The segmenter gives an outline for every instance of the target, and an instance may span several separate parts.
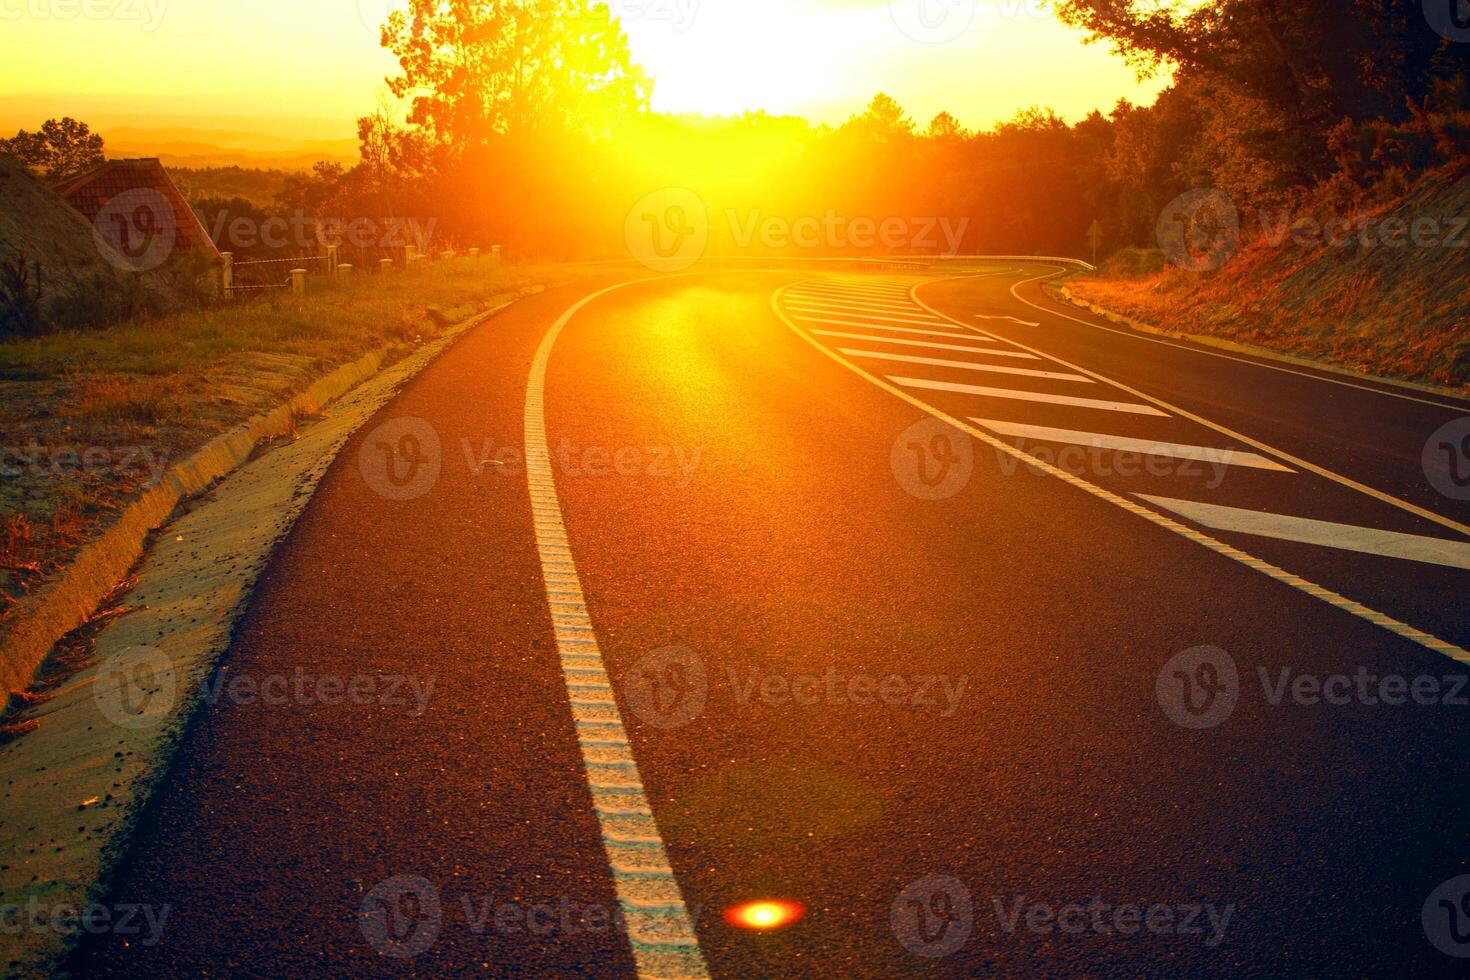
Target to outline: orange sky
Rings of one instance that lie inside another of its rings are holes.
[[[623,19],[636,56],[656,79],[655,109],[720,114],[755,109],[802,115],[820,122],[841,122],[883,89],[921,121],[946,108],[971,127],[985,127],[1027,105],[1049,105],[1073,120],[1094,107],[1108,108],[1120,97],[1149,102],[1163,82],[1139,83],[1121,62],[1056,23],[1037,0],[747,0],[608,0]],[[249,130],[296,139],[351,139],[354,119],[387,98],[382,80],[394,64],[377,46],[376,25],[395,0],[91,0],[106,15],[96,20],[65,16],[74,7],[52,0],[0,0],[0,128],[9,131],[61,114],[77,115],[103,128],[122,125]]]

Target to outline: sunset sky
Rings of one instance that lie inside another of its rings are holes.
[[[926,0],[928,20],[907,0],[893,10],[887,0],[615,0],[638,59],[656,79],[655,109],[723,115],[753,109],[801,115],[819,122],[841,122],[882,89],[892,95],[921,123],[945,108],[971,128],[985,127],[1028,105],[1048,105],[1074,120],[1093,108],[1108,108],[1120,97],[1149,102],[1164,82],[1141,82],[1102,46],[1088,46],[1030,0]],[[382,78],[393,70],[392,58],[378,48],[376,25],[397,0],[95,0],[116,14],[102,20],[66,19],[65,7],[42,0],[0,0],[0,129],[10,132],[60,114],[73,114],[104,128],[117,125],[247,129],[295,139],[350,139],[354,120],[387,97]]]

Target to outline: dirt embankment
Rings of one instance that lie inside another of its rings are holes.
[[[1126,252],[1105,263],[1098,274],[1069,282],[1073,296],[1170,331],[1223,338],[1372,374],[1470,391],[1470,172],[1427,174],[1410,192],[1387,205],[1349,217],[1283,211],[1240,213],[1240,244],[1218,268],[1195,271],[1167,264],[1163,271],[1137,272],[1164,263],[1160,253]]]

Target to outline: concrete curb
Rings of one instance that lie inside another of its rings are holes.
[[[348,439],[408,382],[463,334],[542,286],[529,288],[511,300],[468,320],[381,372],[381,354],[370,355],[329,376],[300,398],[326,399],[325,390],[344,391],[324,417],[303,430],[299,439],[241,467],[252,446],[250,432],[276,433],[269,420],[288,420],[287,406],[216,441],[190,461],[162,500],[193,486],[207,486],[213,474],[233,470],[202,503],[172,522],[150,550],[125,601],[135,610],[110,622],[95,638],[96,663],[67,679],[48,699],[27,713],[41,725],[0,750],[7,781],[0,793],[0,906],[20,907],[21,929],[0,931],[0,972],[7,976],[48,976],[60,970],[82,935],[73,916],[70,930],[57,925],[56,911],[96,908],[106,899],[106,883],[200,706],[258,577]],[[44,921],[38,926],[27,910],[39,909]],[[140,511],[137,528],[151,511]]]
[[[1102,306],[1075,296],[1066,284],[1052,283],[1045,288],[1056,297],[1076,307],[1138,332],[1185,341],[1234,353],[1325,372],[1364,381],[1462,401],[1470,397],[1466,392],[1435,385],[1379,376],[1312,359],[1292,355],[1273,350],[1209,335],[1194,334],[1163,328],[1117,313]]]
[[[40,664],[61,638],[84,623],[125,576],[143,553],[147,536],[166,521],[180,502],[198,494],[245,462],[262,439],[290,431],[296,416],[310,413],[378,372],[384,353],[377,350],[337,369],[288,402],[213,439],[190,458],[169,468],[155,486],[126,508],[115,523],[82,550],[53,583],[18,604],[15,621],[0,652],[0,683],[7,691],[28,689]]]

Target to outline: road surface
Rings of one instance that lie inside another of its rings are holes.
[[[1449,398],[1127,333],[1045,296],[1046,266],[996,264],[929,275],[730,272],[583,283],[526,300],[467,336],[360,432],[334,466],[255,593],[213,699],[140,832],[111,899],[168,911],[160,938],[108,935],[84,945],[74,966],[91,975],[903,976],[912,975],[1456,975],[1470,950],[1467,772],[1470,504],[1425,475],[1426,443],[1470,408]],[[769,930],[730,921],[728,910],[758,900],[797,920]]]

